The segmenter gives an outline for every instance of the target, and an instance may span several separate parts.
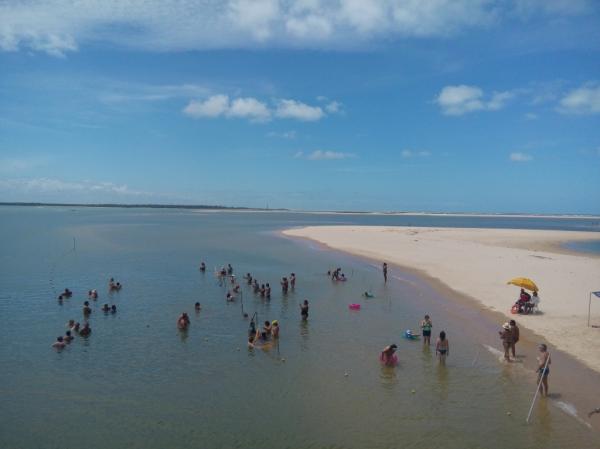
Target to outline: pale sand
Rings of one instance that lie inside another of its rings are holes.
[[[571,253],[559,247],[562,242],[580,240],[600,240],[600,233],[588,232],[526,230],[349,226],[319,226],[284,231],[285,235],[311,239],[334,249],[422,271],[453,289],[478,301],[488,308],[505,314],[507,319],[516,318],[520,324],[543,337],[556,347],[574,356],[593,369],[600,372],[600,329],[587,327],[588,300],[590,291],[600,291],[600,258]],[[540,309],[542,313],[529,316],[511,314],[510,309],[520,290],[506,282],[515,277],[528,277],[535,281],[540,290]],[[592,324],[600,325],[600,299],[592,297]]]

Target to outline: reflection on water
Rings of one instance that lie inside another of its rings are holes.
[[[57,208],[0,208],[0,338],[9,344],[0,345],[0,397],[0,447],[31,449],[43,447],[136,448],[323,448],[443,447],[447,449],[478,447],[489,449],[519,448],[546,449],[594,447],[594,435],[545,401],[537,405],[531,426],[522,426],[536,380],[519,364],[501,365],[496,356],[484,350],[473,364],[477,346],[462,317],[447,313],[444,298],[409,273],[394,273],[403,280],[391,279],[383,286],[380,268],[331,252],[316,250],[268,232],[296,224],[318,224],[322,216],[298,214],[201,214],[184,211],[81,209],[75,213]],[[453,353],[446,366],[439,366],[432,348],[400,337],[404,329],[415,329],[425,312],[452,336]],[[238,302],[225,303],[226,286],[213,276],[212,268],[232,263],[238,274],[249,272],[274,288],[271,301],[260,298],[244,282]],[[59,354],[49,348],[70,318],[81,318],[81,307],[90,288],[98,288],[101,300],[92,303],[90,322],[93,332],[88,339],[77,338]],[[278,319],[282,337],[268,349],[247,349],[249,320],[254,316],[258,324]],[[406,218],[339,216],[326,218],[337,223],[400,224]],[[377,360],[381,348],[393,342],[398,344],[399,367],[381,367]],[[486,225],[490,220],[441,218],[427,223],[438,225]],[[296,289],[283,296],[278,283],[282,275],[293,272],[299,277]],[[332,283],[323,272],[339,265],[350,278],[346,283]],[[192,318],[192,325],[183,333],[176,331],[176,318],[185,310]],[[127,286],[119,293],[109,296],[106,284],[113,275]],[[103,302],[116,303],[118,311],[111,319],[99,312]],[[54,289],[61,291],[67,286],[75,295],[58,306]],[[522,226],[560,227],[566,222],[520,221]],[[310,320],[302,321],[298,305],[306,298],[310,301]],[[201,260],[207,262],[207,274],[197,271]],[[495,221],[504,227],[517,227],[514,221]],[[349,303],[361,303],[361,311],[349,311]],[[66,254],[75,236],[78,250]],[[426,218],[412,217],[414,224],[427,224]],[[195,301],[202,303],[202,311],[193,315]],[[375,295],[367,300],[360,295],[367,289]],[[576,220],[566,226],[581,227]]]

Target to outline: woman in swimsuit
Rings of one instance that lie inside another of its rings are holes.
[[[539,347],[540,355],[537,359],[538,363],[538,384],[541,379],[542,392],[542,396],[548,396],[548,384],[549,366],[551,363],[551,359],[546,344],[540,344]]]
[[[446,333],[443,331],[441,331],[437,340],[436,345],[436,352],[439,358],[440,364],[445,365],[445,361],[449,354],[449,343],[446,337]]]
[[[422,334],[423,336],[423,341],[424,345],[430,346],[430,341],[432,326],[432,322],[429,316],[430,315],[425,315],[424,318],[421,323]]]

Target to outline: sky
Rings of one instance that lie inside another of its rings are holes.
[[[197,0],[0,0],[0,201],[161,204],[195,204],[323,210],[600,214],[600,2],[581,0]]]

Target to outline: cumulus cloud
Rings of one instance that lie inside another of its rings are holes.
[[[294,158],[301,158],[314,161],[325,160],[339,160],[353,158],[357,156],[353,153],[349,153],[343,152],[317,150],[307,154],[301,151],[295,152]]]
[[[298,101],[287,99],[283,99],[278,102],[276,110],[276,115],[281,118],[289,118],[304,121],[313,121],[320,120],[325,114],[321,107],[317,106],[311,106]]]
[[[0,50],[11,51],[24,49],[62,56],[88,44],[101,43],[152,51],[171,51],[237,48],[260,48],[271,47],[284,48],[343,49],[359,47],[374,41],[421,37],[445,37],[471,28],[484,28],[517,14],[526,19],[539,11],[547,15],[561,16],[586,13],[588,2],[581,0],[517,0],[505,2],[495,2],[488,0],[335,0],[202,0],[111,0],[74,2],[70,0],[5,0],[0,3]]]
[[[590,83],[569,92],[560,100],[558,110],[563,113],[574,114],[589,114],[600,113],[600,84],[596,83]]]
[[[514,153],[510,153],[509,158],[511,161],[516,162],[527,162],[533,160],[532,156],[528,154],[520,152],[512,152]]]
[[[456,116],[465,114],[471,112],[483,110],[493,111],[501,109],[505,106],[508,101],[515,97],[516,91],[493,92],[491,96],[485,96],[483,90],[476,86],[460,85],[454,86],[445,86],[440,92],[435,101],[441,108],[444,114]]]
[[[273,117],[283,119],[292,119],[302,121],[317,121],[326,116],[326,112],[319,106],[312,106],[296,100],[288,99],[284,99],[276,100],[272,108],[264,102],[252,97],[238,98],[231,99],[228,95],[219,94],[211,96],[204,100],[191,100],[183,110],[183,113],[194,118],[215,118],[219,117],[240,118],[245,118],[257,122],[265,122],[271,120]],[[338,102],[331,102],[336,104],[335,110],[337,111]]]
[[[241,98],[237,98],[232,100],[226,95],[214,95],[203,101],[193,100],[183,109],[184,113],[194,118],[216,118],[221,116],[235,118],[245,118],[254,121],[262,122],[270,120],[271,112],[266,105],[253,97]]]

